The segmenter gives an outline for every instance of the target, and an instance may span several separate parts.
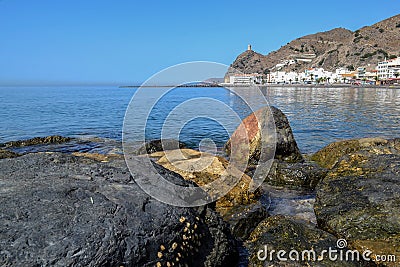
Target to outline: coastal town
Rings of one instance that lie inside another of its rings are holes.
[[[350,66],[337,68],[335,71],[328,71],[320,67],[307,68],[304,72],[288,72],[282,71],[283,67],[302,61],[312,60],[305,58],[300,59],[286,60],[271,69],[266,70],[262,73],[234,73],[225,77],[223,85],[228,85],[243,86],[255,84],[259,85],[276,84],[342,84],[365,85],[396,85],[400,84],[400,57],[387,59],[386,57],[383,61],[377,62],[377,66],[359,67],[351,65]],[[251,52],[251,44],[248,48]],[[314,55],[308,55],[311,57]]]

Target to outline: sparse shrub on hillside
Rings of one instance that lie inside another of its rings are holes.
[[[380,49],[376,51],[378,52],[377,53],[383,54],[385,58],[386,57],[387,58],[388,57],[388,53],[385,51],[381,49]]]
[[[377,54],[377,51],[376,51],[372,53],[367,53],[362,56],[361,58],[366,59],[364,58],[369,58]]]

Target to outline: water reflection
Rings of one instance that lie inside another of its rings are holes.
[[[400,130],[398,126],[400,115],[400,90],[393,89],[347,88],[279,88],[275,87],[263,89],[263,93],[267,96],[271,103],[281,109],[288,117],[293,129],[294,134],[301,150],[304,153],[314,152],[329,143],[343,139],[378,136],[392,138],[400,135]]]

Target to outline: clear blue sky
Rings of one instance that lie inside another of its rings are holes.
[[[174,64],[197,60],[212,61],[229,64],[251,43],[255,51],[265,54],[277,49],[293,39],[307,34],[329,30],[336,27],[342,27],[354,30],[400,13],[400,5],[398,0],[364,1],[353,0],[319,1],[271,1],[267,0],[253,1],[175,1],[161,0],[157,1],[99,0],[0,0],[0,85],[23,84],[43,85],[48,84],[131,84],[143,81],[156,72]]]

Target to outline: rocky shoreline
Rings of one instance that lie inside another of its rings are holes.
[[[312,155],[301,155],[286,117],[280,110],[272,108],[277,131],[276,156],[268,172],[255,172],[256,164],[260,159],[259,129],[252,114],[242,122],[250,134],[250,157],[249,166],[236,187],[216,202],[197,208],[180,208],[161,203],[144,193],[133,178],[150,175],[143,162],[145,152],[153,159],[155,168],[167,181],[184,186],[198,186],[220,178],[227,165],[227,159],[187,148],[181,143],[168,142],[173,149],[177,145],[184,153],[180,154],[161,146],[159,141],[150,142],[140,149],[135,157],[134,174],[129,172],[121,153],[87,153],[88,151],[47,152],[33,149],[33,153],[19,153],[21,147],[50,145],[71,142],[70,138],[55,136],[0,144],[1,215],[0,220],[0,266],[239,266],[282,266],[399,266],[394,262],[373,262],[383,255],[394,255],[399,265],[400,256],[400,139],[367,138],[333,143]],[[370,260],[336,262],[326,258],[313,260],[283,261],[275,257],[259,260],[259,252],[267,246],[269,250],[300,251],[313,249],[318,253],[329,247],[344,251],[371,251]],[[200,171],[188,173],[176,167],[188,164],[197,165],[199,158],[213,163]],[[247,190],[254,174],[265,180],[260,188],[250,194]],[[346,240],[347,246],[337,248],[338,240]],[[241,138],[239,131],[233,138]],[[226,146],[228,156],[230,142]]]

